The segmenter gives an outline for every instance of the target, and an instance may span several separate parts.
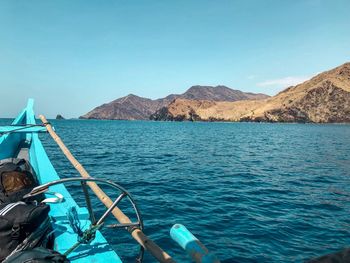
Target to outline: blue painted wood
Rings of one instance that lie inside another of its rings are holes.
[[[195,262],[208,263],[218,263],[220,262],[216,256],[208,251],[208,250],[190,231],[183,225],[179,224],[175,224],[170,230],[170,234],[173,240],[179,244]]]
[[[37,132],[27,132],[25,133],[14,133],[6,134],[0,137],[0,159],[12,157],[16,157],[20,145],[24,143],[29,144],[29,159],[38,176],[39,182],[44,183],[59,179],[58,175],[48,157],[38,136]],[[61,193],[64,197],[64,202],[57,204],[50,204],[50,215],[52,219],[52,223],[55,233],[55,249],[60,252],[63,253],[76,243],[77,239],[77,235],[72,230],[67,220],[67,212],[68,208],[76,206],[81,224],[87,228],[91,223],[88,218],[88,214],[87,209],[83,207],[79,207],[65,187],[62,185],[58,185],[49,189],[52,191]],[[94,240],[89,244],[80,246],[67,257],[74,263],[89,262],[122,262],[120,258],[117,254],[111,247],[101,233],[98,231]],[[12,124],[14,125],[25,124],[36,124],[33,109],[34,100],[29,100],[27,106],[17,117]]]
[[[1,136],[0,137],[0,146],[1,144],[0,153],[0,160],[13,157],[17,154],[19,145],[25,138],[25,133],[13,133],[11,134],[5,134]],[[21,111],[21,112],[15,119],[12,123],[13,125],[24,124],[26,123],[26,109],[25,109]]]

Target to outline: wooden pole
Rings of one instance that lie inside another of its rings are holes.
[[[169,263],[173,263],[175,262],[171,257],[149,238],[138,228],[131,228],[130,233],[135,240],[148,251],[160,262]],[[55,132],[50,124],[44,116],[40,115],[39,117],[45,126],[46,126],[47,130],[51,136],[58,145],[64,154],[74,167],[80,174],[83,178],[91,177],[88,173],[72,154],[60,138]],[[87,183],[92,190],[104,205],[108,208],[114,203],[103,191],[96,183],[92,182]],[[114,216],[121,224],[126,223],[131,223],[131,221],[117,206],[111,211]]]

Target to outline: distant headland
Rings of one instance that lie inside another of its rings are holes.
[[[301,84],[289,87],[271,98],[264,94],[248,93],[231,89],[225,86],[194,86],[190,88],[183,94],[172,94],[164,98],[153,100],[136,96],[131,94],[95,108],[79,118],[86,119],[143,120],[190,121],[231,121],[236,122],[240,121],[263,122],[286,122],[341,123],[350,123],[350,63],[346,63],[336,68],[324,72]]]

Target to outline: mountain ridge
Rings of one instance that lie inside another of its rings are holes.
[[[161,108],[165,107],[175,99],[179,98],[206,99],[216,101],[235,101],[243,99],[262,99],[270,97],[264,94],[258,93],[243,92],[238,90],[231,89],[225,86],[221,85],[213,87],[214,86],[204,86],[196,85],[191,87],[185,92],[181,94],[171,94],[163,98],[156,99],[154,100],[137,96],[137,95],[132,94],[119,98],[107,103],[100,105],[84,115],[80,116],[81,119],[114,119],[137,120],[148,120],[152,114]]]
[[[184,120],[197,121],[242,121],[265,122],[310,122],[321,123],[350,122],[350,63],[346,63],[333,69],[326,71],[315,76],[309,80],[295,86],[289,87],[272,97],[261,100],[245,100],[233,102],[218,102],[199,100],[177,99],[166,107],[159,110],[150,117],[154,120],[176,120],[180,121]]]

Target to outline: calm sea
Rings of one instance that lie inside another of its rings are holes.
[[[146,233],[179,262],[187,262],[187,255],[170,239],[169,230],[174,223],[181,223],[185,225],[213,252],[224,262],[301,262],[307,259],[344,248],[350,244],[350,125],[276,124],[241,123],[192,123],[125,121],[64,120],[52,121],[59,135],[92,176],[114,180],[129,190],[135,198],[143,216]],[[105,229],[104,234],[125,261],[133,262],[138,248],[123,230]],[[49,135],[40,135],[48,154],[61,177],[77,176]],[[71,188],[75,197],[81,204],[83,199],[80,188]],[[145,262],[154,262],[151,256],[146,255]]]

